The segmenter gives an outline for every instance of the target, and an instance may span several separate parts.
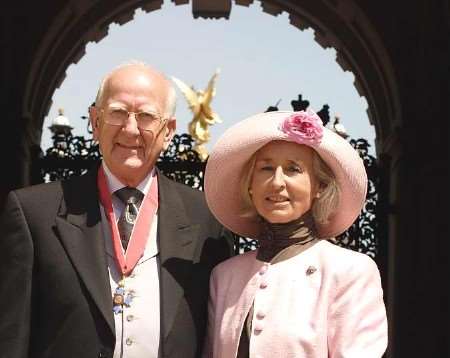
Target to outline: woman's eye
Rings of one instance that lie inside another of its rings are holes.
[[[288,169],[290,172],[294,172],[301,173],[302,171],[302,169],[298,166],[289,166]]]
[[[270,166],[263,166],[259,169],[261,170],[268,171],[272,170],[272,167]]]

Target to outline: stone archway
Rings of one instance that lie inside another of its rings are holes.
[[[449,104],[448,65],[450,58],[448,35],[450,24],[448,0],[417,0],[406,5],[400,2],[357,0],[261,0],[263,11],[273,15],[287,10],[292,25],[299,28],[313,27],[317,41],[324,47],[333,46],[337,51],[337,60],[343,69],[352,71],[355,75],[355,85],[361,95],[365,96],[369,105],[369,117],[376,130],[376,148],[380,164],[384,170],[383,183],[389,222],[384,222],[389,240],[387,299],[390,321],[390,357],[441,357],[448,356],[448,258],[448,219],[446,215],[448,203],[448,128]],[[32,2],[25,7],[11,2],[13,9],[12,16],[6,11],[0,23],[0,29],[10,32],[0,38],[3,50],[0,77],[0,85],[5,95],[1,99],[5,113],[4,125],[10,127],[2,142],[3,164],[7,170],[0,179],[0,193],[3,199],[9,189],[28,185],[35,147],[39,146],[43,120],[48,110],[53,92],[63,80],[66,68],[83,56],[88,41],[98,41],[107,34],[108,25],[113,22],[124,23],[130,20],[136,7],[153,12],[161,7],[163,0],[137,0],[49,1],[44,4]],[[228,17],[233,6],[247,6],[255,0],[172,0],[176,5],[191,4],[194,17]]]
[[[385,143],[389,141],[394,123],[398,123],[401,117],[394,72],[387,52],[376,31],[362,10],[356,5],[355,1],[334,1],[326,0],[297,2],[293,0],[282,2],[267,0],[260,0],[262,11],[275,16],[287,11],[291,25],[300,29],[311,28],[314,32],[316,41],[324,48],[334,47],[337,54],[336,60],[344,71],[351,71],[355,76],[355,87],[360,95],[365,97],[368,103],[368,117],[376,132],[376,148],[381,167],[387,172],[383,175],[388,176],[390,152],[385,148]],[[116,4],[105,4],[101,7],[69,3],[59,12],[57,24],[48,31],[33,62],[27,87],[25,103],[29,103],[34,126],[29,132],[35,134],[34,143],[39,145],[43,118],[47,114],[53,92],[64,80],[66,70],[72,63],[76,63],[84,54],[86,44],[91,41],[98,42],[106,36],[110,24],[114,22],[122,25],[132,20],[135,9],[140,8],[147,12],[158,11],[162,6],[163,0],[152,0],[142,1],[131,0]],[[229,0],[191,0],[193,18],[229,18],[233,6],[249,6],[255,0],[235,0],[234,4]],[[386,253],[387,229],[380,241],[381,253],[379,263],[384,270],[387,266]],[[176,6],[189,4],[189,0],[173,0]],[[387,191],[386,184],[383,188]]]
[[[384,144],[392,130],[392,124],[399,121],[400,115],[397,92],[392,67],[387,52],[367,17],[354,1],[341,1],[315,0],[300,2],[294,0],[281,2],[266,0],[260,0],[262,10],[271,15],[276,16],[284,11],[288,13],[290,24],[299,29],[311,28],[314,32],[316,41],[324,48],[334,47],[337,54],[336,60],[343,70],[352,72],[355,76],[355,86],[359,94],[365,97],[368,103],[368,117],[376,132],[376,148],[379,158],[385,158]],[[121,3],[113,3],[105,2],[97,5],[86,2],[69,2],[58,14],[56,20],[43,39],[34,58],[26,87],[24,103],[30,116],[30,132],[36,136],[31,140],[37,146],[40,142],[42,122],[48,111],[54,90],[63,82],[67,68],[83,57],[87,43],[92,41],[97,42],[106,36],[110,24],[114,22],[122,25],[132,20],[135,9],[140,8],[147,12],[158,11],[162,6],[163,0],[150,0],[144,1],[128,0]],[[229,17],[233,6],[249,6],[255,0],[235,0],[234,4],[229,0],[191,0],[193,18],[208,18]],[[380,246],[379,265],[382,270],[386,269],[386,234]],[[189,0],[174,0],[175,5],[189,4]]]
[[[323,48],[332,47],[337,50],[337,61],[344,70],[352,71],[355,75],[355,85],[360,95],[366,97],[369,104],[368,113],[370,121],[375,127],[377,139],[376,145],[378,153],[383,153],[383,139],[389,137],[393,123],[397,122],[400,117],[397,92],[389,57],[377,35],[362,11],[352,2],[306,1],[299,5],[294,1],[285,1],[283,5],[270,1],[261,1],[263,11],[275,16],[284,11],[288,12],[291,25],[302,29],[310,27],[315,31],[315,39]],[[61,84],[65,77],[65,71],[70,64],[75,63],[83,56],[86,44],[91,41],[97,42],[107,35],[107,29],[110,23],[115,22],[122,24],[132,20],[135,9],[139,7],[148,12],[160,9],[162,5],[162,0],[144,1],[123,1],[120,6],[107,4],[100,7],[69,3],[60,11],[54,24],[47,33],[41,44],[32,64],[25,93],[24,112],[30,116],[32,128],[31,133],[37,134],[33,141],[37,145],[40,141],[42,122],[48,110],[53,92]],[[192,7],[194,17],[229,17],[232,5],[230,0],[212,1],[194,1]],[[254,0],[236,0],[234,5],[249,6]],[[177,5],[188,3],[184,0],[174,0]]]

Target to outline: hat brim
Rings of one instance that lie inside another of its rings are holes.
[[[282,122],[295,112],[285,111],[277,111],[258,114],[250,117],[229,128],[218,141],[210,154],[205,171],[205,183],[204,187],[207,203],[214,216],[228,229],[244,237],[257,238],[261,229],[261,224],[257,218],[242,216],[243,201],[240,185],[244,167],[254,153],[271,141],[282,140],[295,142],[289,136],[280,129]],[[337,236],[351,226],[360,213],[365,201],[367,186],[367,177],[363,162],[357,153],[347,141],[327,128],[323,128],[323,136],[319,144],[304,144],[313,148],[333,172],[339,189],[339,200],[336,211],[329,219],[328,223],[317,226],[319,237],[324,238]]]

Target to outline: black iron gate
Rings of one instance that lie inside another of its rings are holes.
[[[70,131],[66,130],[55,133],[53,137],[53,146],[38,160],[39,164],[40,182],[66,179],[74,175],[81,175],[96,165],[101,158],[98,146],[92,139],[87,139],[81,136],[73,136]],[[379,184],[379,176],[375,158],[369,154],[369,142],[365,139],[349,139],[350,144],[356,149],[363,160],[368,176],[369,182],[365,205],[362,212],[352,226],[335,240],[335,244],[364,253],[375,259],[378,252],[379,246],[376,235],[377,229],[376,211],[379,200],[378,190]],[[193,139],[187,134],[175,135],[171,144],[167,150],[158,160],[157,165],[163,174],[176,181],[183,183],[199,190],[203,190],[203,176],[206,163],[200,160],[197,154],[193,149]],[[235,241],[236,252],[241,252],[251,250],[257,247],[257,241],[236,236]],[[307,109],[309,102],[302,99],[301,94],[298,99],[291,102],[293,109],[297,111]],[[328,105],[324,105],[318,114],[326,126],[330,121]],[[277,110],[277,107],[269,107],[268,111]]]

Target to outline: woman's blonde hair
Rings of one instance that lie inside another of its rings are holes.
[[[314,199],[311,209],[314,220],[316,224],[326,224],[331,216],[335,211],[339,202],[339,189],[334,175],[330,168],[313,149],[313,171],[319,183],[319,188],[320,196]],[[242,203],[242,207],[241,216],[246,217],[256,217],[258,214],[254,206],[249,190],[255,165],[257,152],[256,151],[243,167],[241,175],[240,188]]]

